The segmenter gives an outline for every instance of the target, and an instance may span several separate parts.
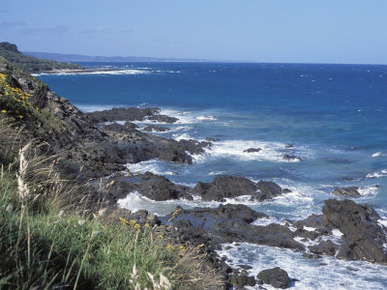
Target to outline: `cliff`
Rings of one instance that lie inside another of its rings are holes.
[[[22,54],[18,49],[16,45],[6,42],[0,42],[0,55],[13,64],[21,68],[27,72],[32,73],[37,73],[48,72],[57,70],[72,69],[82,69],[82,66],[76,64],[56,62],[57,61],[43,59],[39,59],[35,57]]]

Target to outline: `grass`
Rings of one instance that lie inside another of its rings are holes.
[[[35,152],[28,143],[18,154],[19,168],[17,172],[5,168],[3,163],[0,179],[0,262],[0,289],[30,289],[36,287],[46,289],[62,287],[68,288],[126,289],[131,285],[133,266],[137,267],[137,283],[143,287],[154,287],[148,272],[158,279],[161,273],[173,279],[172,266],[179,256],[167,250],[162,243],[153,238],[150,226],[141,226],[135,221],[131,222],[124,220],[108,227],[98,219],[80,215],[75,212],[65,212],[61,207],[68,199],[66,188],[57,184],[63,183],[48,165],[47,170],[42,169],[43,160],[31,154]],[[37,168],[40,170],[39,174],[28,172]],[[46,174],[47,179],[43,182],[42,174]]]

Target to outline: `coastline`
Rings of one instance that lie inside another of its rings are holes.
[[[184,199],[188,201],[199,196],[204,200],[211,202],[248,195],[257,202],[267,202],[279,196],[285,196],[290,192],[271,181],[254,181],[241,177],[223,175],[215,177],[212,182],[199,182],[191,188],[174,183],[164,177],[149,173],[135,174],[127,169],[126,163],[136,163],[156,158],[188,166],[193,163],[192,156],[203,154],[205,150],[216,144],[216,140],[201,142],[193,140],[171,140],[140,131],[135,122],[149,120],[171,123],[178,122],[173,116],[161,115],[159,108],[117,108],[100,112],[84,114],[67,101],[46,89],[36,101],[44,101],[46,107],[55,117],[56,122],[64,124],[63,128],[49,128],[34,132],[52,145],[53,152],[63,154],[63,159],[75,165],[70,173],[85,181],[100,180],[106,191],[94,185],[105,201],[106,209],[117,208],[117,201],[131,192],[136,191],[150,199],[155,201]],[[307,258],[318,259],[322,256],[337,256],[342,259],[363,260],[384,264],[386,258],[382,248],[386,239],[384,226],[379,222],[380,218],[370,207],[358,205],[343,197],[338,200],[328,200],[323,210],[305,220],[259,225],[254,223],[258,220],[266,220],[265,214],[253,211],[244,205],[237,204],[225,205],[221,204],[214,209],[206,208],[187,210],[180,208],[165,217],[158,217],[144,209],[135,212],[125,211],[127,220],[134,218],[143,223],[148,222],[156,227],[158,234],[186,247],[204,244],[203,251],[208,255],[207,265],[225,276],[230,285],[235,276],[240,286],[257,283],[258,279],[249,275],[249,269],[243,271],[242,267],[231,269],[219,255],[224,249],[221,245],[229,243],[249,243],[278,248],[286,248],[304,252]],[[34,84],[32,80],[26,80],[18,76],[18,80],[28,89],[28,84]],[[347,214],[342,220],[335,219],[338,212]],[[380,235],[380,240],[376,242],[366,238]],[[253,154],[260,150],[256,147],[244,154]],[[92,201],[89,206],[92,213],[95,205]],[[340,237],[339,242],[335,239],[334,233]],[[305,245],[304,240],[315,243]],[[122,126],[115,121],[125,121]],[[362,223],[355,223],[360,216]],[[355,246],[349,251],[348,244]]]

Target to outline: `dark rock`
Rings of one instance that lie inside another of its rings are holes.
[[[241,273],[242,274],[236,275],[233,279],[233,285],[238,287],[251,286],[255,286],[256,284],[255,278],[253,276],[249,276]]]
[[[358,187],[352,186],[354,187],[347,187],[337,188],[332,191],[332,195],[345,196],[352,197],[356,197],[360,196],[359,189],[359,187]]]
[[[323,215],[317,215],[313,214],[304,220],[298,221],[293,223],[293,227],[294,225],[297,229],[301,229],[304,227],[312,227],[316,229],[315,232],[317,232],[321,234],[319,235],[327,234],[331,234],[332,226],[324,219]]]
[[[297,162],[301,161],[301,158],[296,156],[286,154],[283,156],[283,160],[291,162]]]
[[[218,142],[219,140],[215,138],[210,137],[206,137],[205,140],[209,142]]]
[[[153,114],[153,115],[148,116],[148,118],[146,119],[151,120],[156,122],[165,123],[174,123],[178,121],[179,119],[177,118],[164,115]]]
[[[153,200],[158,201],[177,199],[183,198],[187,199],[192,200],[192,196],[186,192],[188,188],[176,185],[170,181],[166,178],[162,176],[155,175],[149,172],[147,172],[142,176],[142,180],[140,184],[136,186],[136,190],[145,196]]]
[[[145,126],[143,130],[147,132],[165,132],[170,130],[170,129],[165,127],[153,125],[148,125],[146,126]]]
[[[143,109],[133,107],[129,108],[115,108],[108,110],[99,111],[88,113],[86,115],[90,121],[96,124],[101,123],[107,122],[122,121],[142,121],[151,116],[159,114],[160,110],[159,108],[147,108]]]
[[[321,242],[317,245],[308,247],[309,249],[312,253],[320,255],[335,256],[337,249],[338,251],[339,246],[335,245],[332,241],[328,240],[327,241],[323,241]]]
[[[275,268],[261,271],[258,275],[257,278],[261,280],[264,284],[268,284],[276,288],[280,288],[284,289],[290,287],[291,281],[286,271],[285,271],[278,267]]]
[[[250,148],[243,151],[245,153],[253,153],[262,151],[262,148]]]
[[[378,224],[379,216],[371,207],[364,205],[360,205],[350,200],[345,200],[341,201],[330,199],[325,202],[323,209],[324,219],[334,227],[339,229],[344,234],[343,238],[343,242],[337,255],[340,258],[354,260],[365,260],[380,263],[387,263],[387,255],[383,245],[387,243],[386,230],[384,226]]]
[[[282,188],[277,184],[273,182],[269,181],[261,181],[257,183],[257,187],[260,191],[254,194],[253,193],[253,198],[259,201],[270,199],[281,194],[282,192]]]
[[[124,126],[123,132],[131,132],[139,127],[135,124],[127,121]]]
[[[231,198],[242,195],[252,195],[256,193],[257,188],[254,182],[246,178],[241,177],[227,176],[218,176],[220,177],[215,177],[212,183],[206,183],[198,182],[198,183],[193,190],[193,193],[200,195],[202,199],[207,201],[210,200],[221,201],[225,198]]]
[[[310,231],[300,228],[302,229],[298,229],[294,232],[294,236],[297,236],[302,237],[306,239],[312,240],[316,240],[319,236],[319,233],[318,233],[314,231]]]
[[[289,144],[285,146],[287,149],[290,149],[294,148],[293,144]]]

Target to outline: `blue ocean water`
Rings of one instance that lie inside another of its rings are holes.
[[[193,186],[199,181],[210,182],[215,176],[227,174],[246,177],[255,181],[270,180],[292,190],[290,194],[262,203],[253,203],[243,198],[229,202],[244,203],[256,210],[270,215],[273,221],[281,222],[285,219],[302,219],[313,213],[320,214],[325,199],[332,198],[331,192],[335,187],[348,186],[359,186],[362,196],[355,201],[373,206],[382,217],[382,222],[387,224],[387,66],[360,65],[278,64],[198,63],[88,63],[84,65],[97,68],[106,66],[115,70],[85,74],[39,75],[56,93],[68,99],[84,111],[100,110],[118,106],[161,107],[162,113],[177,117],[180,121],[176,124],[162,124],[172,130],[166,133],[156,133],[170,138],[203,140],[207,137],[219,139],[204,156],[195,156],[194,165],[183,165],[154,160],[127,166],[132,172],[143,172],[147,170],[164,175],[176,183]],[[314,261],[302,262],[304,272],[314,276],[317,270],[326,282],[314,282],[305,278],[296,288],[334,288],[343,289],[358,288],[380,289],[387,288],[387,281],[383,278],[371,278],[386,270],[383,266],[366,264],[368,273],[350,282],[353,273],[346,268],[345,262],[328,259],[324,262],[334,269],[345,282],[341,284]],[[219,203],[190,202],[184,201],[155,203],[135,193],[131,193],[124,205],[133,210],[143,207],[160,214],[166,214],[180,204],[185,207],[202,206],[217,206]],[[259,260],[268,259],[268,250],[258,246],[247,245],[242,249],[222,253],[230,258],[253,264],[256,269],[260,267]],[[281,250],[270,250],[272,261],[284,255]],[[290,162],[283,159],[284,154],[299,157],[300,162]],[[301,257],[291,255],[288,263],[301,263]],[[299,280],[301,274],[290,267],[287,271]],[[249,148],[263,148],[257,153],[242,152]],[[352,268],[360,267],[355,263]]]

